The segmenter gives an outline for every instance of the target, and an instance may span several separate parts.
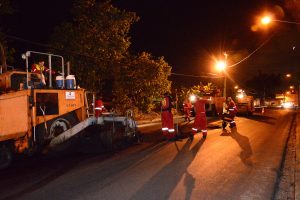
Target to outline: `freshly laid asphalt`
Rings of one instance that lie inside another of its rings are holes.
[[[295,191],[295,198],[293,199],[298,199],[300,200],[300,109],[298,109],[297,112],[296,121],[295,126],[296,124],[296,130],[295,155],[296,153],[295,160],[295,164],[296,162],[295,169],[295,187],[294,185]],[[161,119],[159,118],[155,118],[157,119],[149,120],[142,120],[138,121],[138,127],[148,126],[147,125],[147,124],[152,123],[161,123]],[[221,123],[219,119],[215,117],[208,117],[207,119],[208,123],[208,127],[211,126],[216,126],[221,125]],[[180,123],[184,121],[184,116],[175,116],[174,119],[175,124],[176,122],[176,121]]]

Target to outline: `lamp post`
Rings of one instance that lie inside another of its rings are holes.
[[[270,16],[265,16],[261,18],[260,22],[264,25],[271,24],[269,23],[276,22],[282,23],[295,24],[300,25],[300,24],[299,22],[295,22],[283,20],[280,20],[274,19]]]
[[[217,70],[223,73],[224,79],[223,96],[226,100],[226,90],[227,80],[225,72],[227,65],[226,60],[227,62],[227,55],[225,52],[224,56],[225,54],[225,60],[226,61],[222,60],[216,62],[216,66]]]
[[[273,16],[269,15],[265,15],[264,17],[261,17],[260,22],[261,24],[267,26],[265,25],[269,25],[269,24],[274,22],[281,23],[291,24],[300,25],[300,22],[295,22],[291,21],[283,20],[274,19]],[[298,98],[298,108],[300,105],[300,84],[298,80],[298,87],[297,91],[298,95],[297,94]],[[291,74],[286,74],[286,77],[289,78],[291,77]],[[294,48],[293,49],[294,51]]]
[[[227,54],[223,54],[225,55],[225,61],[223,60],[218,61],[216,62],[216,66],[217,70],[223,73],[224,79],[223,96],[226,101],[226,76],[225,71],[227,66],[226,59],[227,61]],[[225,102],[223,104],[223,112],[224,112],[226,107]]]

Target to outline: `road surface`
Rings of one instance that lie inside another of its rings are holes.
[[[175,142],[147,142],[110,154],[96,154],[77,152],[63,156],[39,157],[24,161],[19,160],[9,169],[0,172],[0,199],[86,199],[107,199],[111,200],[140,199],[215,199],[272,199],[276,188],[276,184],[286,143],[292,123],[297,112],[284,110],[269,110],[263,115],[255,115],[249,118],[237,117],[237,128],[223,130],[214,126],[217,122],[210,126],[207,139],[203,140],[199,133],[192,142],[185,139]],[[190,125],[180,127],[181,134],[187,134],[190,130]],[[153,132],[154,128],[149,129],[143,128],[144,133]],[[152,138],[148,134],[145,138]]]

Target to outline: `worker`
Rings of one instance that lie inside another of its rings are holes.
[[[31,67],[32,67],[32,72],[36,73],[41,74],[41,85],[45,86],[46,84],[46,79],[44,73],[44,72],[49,74],[50,73],[50,69],[48,67],[44,66],[45,62],[43,60],[39,60],[39,62],[38,63],[34,63]],[[53,70],[51,70],[51,74],[55,74],[55,71]]]
[[[194,136],[200,129],[203,135],[203,139],[206,139],[207,135],[207,123],[205,105],[208,100],[203,98],[201,98],[198,96],[196,96],[196,100],[194,106],[195,112],[196,114],[194,122],[192,129],[192,133],[190,134],[189,139],[192,140],[194,139]]]
[[[95,117],[97,117],[101,116],[103,111],[104,111],[104,107],[103,102],[101,97],[98,97],[95,101]]]
[[[235,116],[236,116],[237,112],[238,111],[235,103],[231,97],[228,97],[226,101],[226,109],[229,115],[227,116],[232,119],[230,122],[230,126],[231,128],[236,126],[236,124],[234,120]]]
[[[165,138],[170,141],[176,141],[177,139],[175,132],[173,121],[172,107],[173,107],[171,97],[167,91],[164,95],[164,97],[161,102],[161,113],[162,129],[162,133]]]
[[[191,122],[190,121],[192,120],[190,120],[192,105],[189,99],[186,99],[183,104],[185,117],[185,121]]]

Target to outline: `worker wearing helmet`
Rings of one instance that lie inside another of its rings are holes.
[[[162,133],[165,138],[169,140],[176,140],[175,130],[174,128],[173,119],[173,115],[171,111],[172,109],[172,104],[171,95],[170,97],[169,93],[166,93],[165,92],[164,97],[161,102],[161,113],[162,129]]]
[[[194,122],[192,129],[192,132],[189,137],[190,140],[193,140],[194,136],[199,130],[202,132],[204,140],[207,136],[207,122],[206,115],[205,104],[206,104],[208,100],[206,99],[200,98],[198,95],[196,98],[196,103],[195,101],[194,107],[196,114]]]
[[[183,104],[185,117],[185,121],[191,122],[190,121],[191,112],[190,114],[192,107],[191,101],[190,103],[189,99],[186,99]]]
[[[236,126],[236,124],[234,120],[235,116],[236,116],[237,112],[238,111],[235,103],[232,99],[231,97],[228,97],[226,101],[226,110],[228,111],[229,115],[229,117],[233,120],[230,122],[230,126],[231,128]]]
[[[102,113],[104,110],[105,109],[104,106],[102,99],[102,97],[98,96],[96,100],[95,101],[95,117],[99,117],[103,114]]]
[[[46,63],[42,60],[41,59],[38,63],[34,63],[31,67],[32,72],[36,73],[41,74],[41,83],[42,85],[46,85],[46,81],[45,77],[44,72],[49,74],[50,73],[50,69],[43,65]],[[51,70],[51,74],[55,74],[55,71],[53,70]]]

